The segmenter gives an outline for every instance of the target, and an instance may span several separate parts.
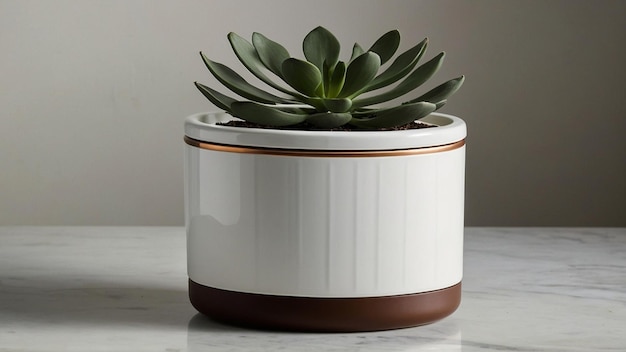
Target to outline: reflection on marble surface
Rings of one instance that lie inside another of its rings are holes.
[[[13,227],[0,227],[0,351],[330,351],[624,351],[626,344],[626,229],[500,228],[470,228],[466,229],[463,301],[458,311],[442,321],[422,327],[370,333],[333,334],[290,333],[252,330],[220,324],[196,313],[186,298],[185,237],[183,228]]]

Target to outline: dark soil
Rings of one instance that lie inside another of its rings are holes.
[[[372,131],[354,128],[348,125],[341,126],[336,128],[329,129],[325,129],[313,126],[307,123],[301,123],[296,125],[281,127],[274,127],[257,124],[245,121],[233,120],[223,123],[216,123],[219,125],[235,127],[254,128],[272,129],[289,130],[304,130],[327,131]],[[390,128],[378,129],[376,130],[383,131],[406,130],[413,129],[430,128],[435,126],[419,122],[412,122],[407,124]]]

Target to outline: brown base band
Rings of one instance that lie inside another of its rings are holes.
[[[447,316],[454,312],[460,304],[461,296],[461,283],[440,290],[411,294],[391,296],[356,298],[321,298],[282,296],[236,292],[208,287],[189,280],[189,295],[192,305],[200,312],[216,320],[234,324],[267,329],[328,332],[348,332],[386,330],[409,327],[431,323]]]

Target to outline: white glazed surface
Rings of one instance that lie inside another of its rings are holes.
[[[235,291],[281,295],[317,297],[362,297],[404,294],[429,291],[449,287],[462,280],[464,165],[465,147],[444,152],[398,157],[325,158],[248,154],[213,151],[186,146],[186,194],[188,241],[188,270],[190,278],[200,284]]]
[[[354,131],[350,132],[334,131],[280,131],[269,129],[253,129],[215,125],[214,122],[226,122],[234,118],[226,113],[200,113],[189,116],[185,123],[185,134],[193,139],[221,144],[278,148],[317,150],[387,150],[417,148],[449,144],[462,140],[466,137],[466,125],[462,120],[455,116],[438,113],[434,113],[420,120],[439,127],[435,128],[417,129],[397,131],[388,131],[383,134],[370,131]]]

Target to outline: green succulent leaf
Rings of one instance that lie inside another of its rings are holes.
[[[303,41],[303,51],[307,60],[318,68],[320,72],[324,72],[324,65],[327,65],[329,72],[333,70],[338,61],[340,50],[340,44],[336,37],[329,31],[323,27],[319,26],[306,35]]]
[[[329,84],[326,94],[327,97],[332,98],[336,97],[339,93],[343,87],[345,81],[346,67],[345,63],[343,61],[339,61],[336,66],[331,78]]]
[[[360,128],[372,129],[389,128],[406,124],[426,116],[436,110],[436,104],[424,102],[402,105],[386,109],[375,110],[371,110],[360,116],[356,113],[350,122],[350,124]],[[373,117],[367,117],[368,115]]]
[[[311,124],[319,128],[334,128],[339,127],[346,124],[352,119],[352,115],[349,113],[347,113],[321,112],[323,113],[319,113],[313,114],[307,117],[306,121]]]
[[[233,115],[246,121],[263,125],[279,127],[297,124],[304,121],[309,115],[305,114],[301,114],[283,111],[275,107],[263,105],[253,102],[242,101],[232,103],[231,106]]]
[[[288,89],[287,89],[271,80],[262,70],[265,66],[261,61],[253,45],[249,42],[235,33],[232,32],[228,34],[228,39],[234,52],[242,64],[253,74],[262,81],[275,89],[287,94],[297,97],[302,98],[299,94]]]
[[[322,99],[324,106],[331,112],[341,113],[349,111],[352,105],[352,100],[345,98],[329,98],[327,99]]]
[[[216,79],[230,90],[243,97],[251,100],[263,103],[284,103],[286,100],[255,87],[250,84],[238,74],[227,66],[210,60],[204,54],[200,53],[206,66]]]
[[[237,100],[220,93],[208,87],[197,82],[194,82],[195,85],[204,96],[215,105],[219,108],[229,112],[231,111],[231,104],[237,101]]]
[[[434,58],[420,66],[394,88],[382,94],[361,99],[355,100],[352,105],[357,108],[360,107],[376,104],[394,99],[403,95],[417,88],[425,82],[436,73],[441,66],[445,53],[442,52]]]
[[[366,87],[375,77],[380,67],[380,58],[377,53],[369,52],[365,52],[351,62],[346,69],[345,80],[343,87],[337,97],[342,98],[350,97],[356,95]]]
[[[396,82],[410,73],[412,69],[416,66],[419,60],[425,51],[429,40],[425,39],[415,46],[409,49],[397,57],[393,62],[384,72],[379,75],[370,83],[365,91],[370,91],[382,88]]]
[[[329,90],[329,87],[332,74],[334,67],[332,70],[325,62],[322,66],[322,83],[319,87],[316,95],[319,97],[326,97]]]
[[[316,97],[310,97],[303,101],[303,103],[310,105],[315,111],[320,112],[324,112],[328,110],[324,104],[323,99],[324,101],[324,98]]]
[[[418,98],[409,101],[404,104],[408,104],[416,102],[425,101],[433,103],[438,103],[446,100],[450,96],[454,94],[462,85],[465,79],[465,76],[460,76],[444,83],[432,89]]]
[[[435,102],[436,107],[436,111],[437,110],[444,106],[447,102],[447,100],[442,100],[440,101],[436,103]]]
[[[380,56],[381,64],[382,65],[388,61],[394,55],[397,50],[399,46],[400,40],[400,35],[397,30],[393,30],[386,33],[377,40],[372,46],[369,50],[376,53]]]
[[[282,63],[283,78],[291,87],[304,94],[310,96],[316,95],[316,89],[321,85],[322,81],[321,73],[317,67],[310,62],[293,58],[289,58]]]
[[[350,62],[351,62],[358,57],[364,53],[365,53],[365,50],[357,43],[356,43],[353,45],[351,57],[349,61]]]
[[[283,76],[281,71],[282,67],[282,62],[289,58],[290,56],[287,50],[280,44],[271,40],[259,33],[255,32],[252,36],[252,42],[262,63],[273,73],[282,78]]]

